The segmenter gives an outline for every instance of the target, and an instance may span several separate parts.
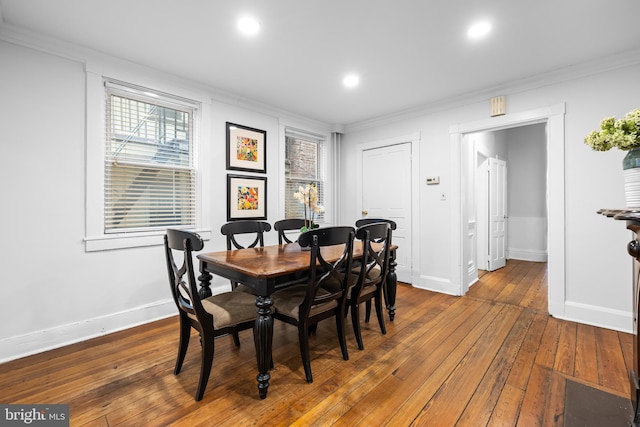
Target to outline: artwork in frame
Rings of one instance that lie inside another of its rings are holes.
[[[266,173],[266,131],[253,128],[232,123],[226,121],[226,134],[227,170],[250,171],[248,172]]]
[[[231,175],[227,175],[227,197],[228,201],[227,212],[227,221],[244,219],[245,220],[266,220],[267,216],[267,177],[262,177]]]

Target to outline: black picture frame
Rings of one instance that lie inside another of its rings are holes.
[[[227,174],[227,221],[240,220],[267,220],[267,176],[248,176]]]
[[[266,173],[267,169],[266,155],[267,133],[266,131],[229,122],[226,122],[226,166],[227,170],[233,170],[260,173]]]

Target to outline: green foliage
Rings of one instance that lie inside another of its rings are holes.
[[[584,142],[588,145],[595,151],[607,151],[615,147],[621,150],[628,150],[636,147],[640,147],[640,109],[635,109],[626,114],[624,118],[617,120],[613,117],[608,117],[602,120],[600,124],[600,130],[596,130],[591,132],[585,137]]]

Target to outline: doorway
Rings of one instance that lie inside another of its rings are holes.
[[[477,134],[468,135],[467,142],[468,148],[474,152],[475,163],[474,184],[477,227],[477,256],[478,276],[484,271],[493,271],[504,266],[507,258],[524,261],[547,262],[547,220],[546,197],[547,193],[546,136],[546,123],[539,123]]]
[[[565,215],[564,202],[565,198],[564,157],[564,127],[565,103],[527,111],[451,126],[450,135],[453,179],[451,196],[452,235],[454,240],[451,270],[452,284],[459,286],[460,295],[466,294],[470,283],[467,279],[467,269],[471,256],[475,254],[468,237],[469,218],[472,211],[468,200],[464,198],[470,194],[467,174],[463,172],[464,157],[463,142],[466,136],[473,133],[499,130],[539,123],[546,123],[547,188],[546,199],[547,212],[548,290],[549,314],[561,317],[564,313],[565,289]]]

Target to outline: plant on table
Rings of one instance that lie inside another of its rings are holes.
[[[625,151],[633,148],[640,147],[640,109],[636,109],[627,113],[624,118],[616,120],[613,116],[602,119],[600,126],[600,130],[596,130],[589,133],[583,141],[595,151],[607,151],[614,147]]]
[[[318,215],[324,212],[324,207],[318,204],[319,200],[316,184],[310,183],[305,186],[306,187],[300,186],[298,191],[293,194],[294,198],[304,205],[304,216],[305,224],[300,231],[303,232],[320,227],[315,222],[316,215]]]

